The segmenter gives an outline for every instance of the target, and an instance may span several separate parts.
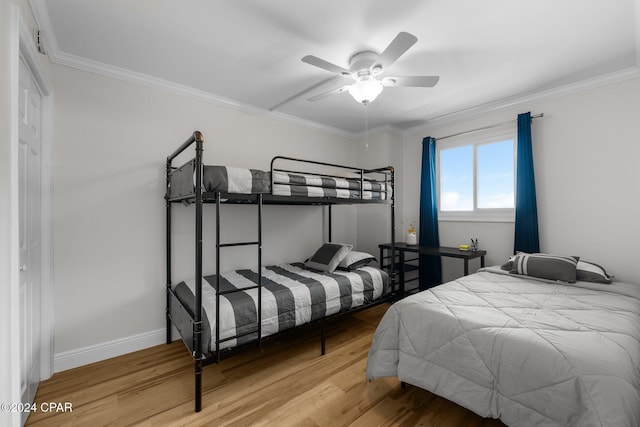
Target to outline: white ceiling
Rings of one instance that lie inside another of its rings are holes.
[[[388,125],[404,130],[453,113],[520,98],[583,81],[624,73],[637,73],[640,59],[639,0],[493,0],[489,2],[471,0],[93,0],[32,0],[39,25],[44,27],[50,58],[55,62],[180,90],[278,117],[294,117],[350,133]],[[328,89],[323,86],[278,108],[274,113],[267,112],[272,106],[332,76],[329,72],[300,61],[306,55],[314,55],[347,69],[350,56],[364,50],[382,51],[401,30],[415,35],[419,40],[384,75],[440,75],[440,82],[433,88],[387,88],[366,108],[356,102],[345,92],[312,103],[305,98]]]

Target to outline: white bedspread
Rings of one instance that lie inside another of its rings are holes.
[[[367,379],[393,376],[451,400],[485,417],[499,418],[510,426],[640,426],[640,286],[617,283],[604,285],[581,282],[572,285],[551,283],[499,273],[500,269],[485,269],[477,273],[408,297],[392,305],[379,324],[368,356]]]

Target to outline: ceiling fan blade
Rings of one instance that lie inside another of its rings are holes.
[[[303,56],[302,61],[309,64],[340,75],[349,76],[351,75],[350,71],[327,61],[312,55],[308,55],[304,57]]]
[[[395,38],[379,56],[378,59],[372,68],[380,67],[384,71],[389,67],[412,46],[417,42],[417,38],[413,35],[406,32],[400,32]]]
[[[306,89],[295,94],[273,106],[269,108],[269,111],[273,111],[278,108],[285,104],[290,102],[320,87],[328,84],[333,81],[339,81],[343,80],[343,76],[332,76],[313,85]]]
[[[348,91],[351,85],[347,85],[328,91],[324,92],[309,98],[307,100],[312,102],[320,100],[332,95]]]
[[[382,86],[391,87],[395,86],[412,87],[433,87],[438,83],[440,76],[402,76],[400,77],[387,77],[381,80]]]

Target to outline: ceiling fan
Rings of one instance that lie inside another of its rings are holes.
[[[381,54],[371,51],[365,51],[357,53],[351,57],[348,69],[344,68],[312,55],[308,55],[302,58],[302,61],[309,64],[337,74],[332,78],[325,80],[286,100],[271,109],[272,110],[283,104],[307,93],[331,81],[336,80],[341,82],[344,78],[349,77],[355,81],[353,83],[341,86],[308,98],[309,101],[316,101],[337,93],[349,92],[356,101],[365,105],[373,101],[382,91],[384,87],[402,86],[407,87],[433,87],[439,81],[439,76],[413,76],[381,77],[388,68],[413,45],[417,42],[417,38],[413,35],[406,32],[400,32]]]

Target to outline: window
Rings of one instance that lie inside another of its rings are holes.
[[[498,132],[494,131],[468,135],[438,143],[437,148],[439,219],[444,220],[485,221],[513,221],[515,201],[515,130]]]

